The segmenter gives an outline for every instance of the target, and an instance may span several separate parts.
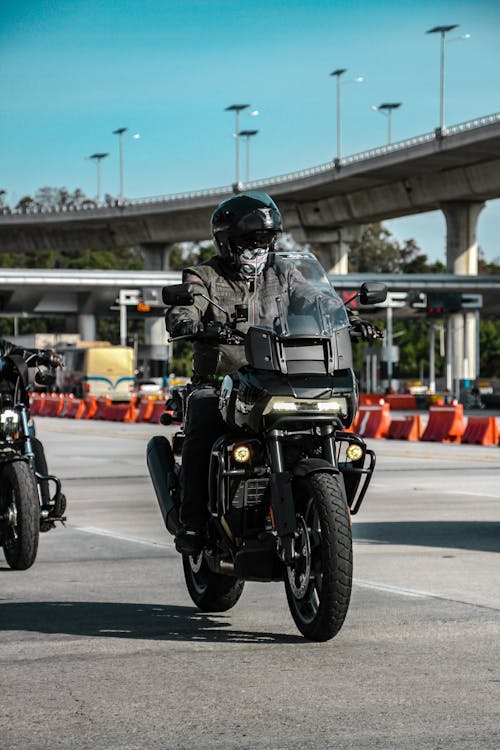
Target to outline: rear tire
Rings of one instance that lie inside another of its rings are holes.
[[[285,575],[285,584],[287,599],[292,616],[299,630],[306,638],[316,641],[325,641],[334,637],[342,627],[349,607],[352,584],[352,539],[350,519],[341,475],[324,472],[318,472],[295,481],[294,490],[300,535],[296,550],[301,554],[296,564],[287,568]]]
[[[4,520],[3,537],[4,555],[9,566],[16,570],[25,570],[32,566],[36,558],[40,527],[40,510],[38,492],[35,478],[31,469],[25,461],[15,461],[6,465],[2,468],[0,480],[1,484],[0,508],[1,515],[10,514],[11,522]]]
[[[202,551],[198,557],[183,555],[183,566],[186,585],[191,598],[197,607],[202,611],[221,612],[231,609],[238,602],[244,587],[244,580],[223,574],[214,574],[208,567]]]

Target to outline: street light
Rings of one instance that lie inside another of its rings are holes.
[[[439,33],[441,38],[440,45],[440,112],[439,129],[442,136],[445,132],[445,111],[444,113],[445,101],[444,93],[445,87],[445,34],[459,27],[458,23],[450,25],[437,26],[430,29],[426,33],[428,34]],[[468,38],[467,34],[464,38]]]
[[[113,131],[113,135],[114,134],[119,136],[119,149],[120,171],[120,193],[119,195],[120,203],[123,203],[124,199],[124,175],[123,152],[123,139],[124,133],[128,132],[128,128],[122,127]]]
[[[86,158],[89,159],[94,160],[97,166],[97,194],[96,201],[98,205],[100,203],[101,195],[101,161],[105,158],[109,156],[109,153],[99,153],[95,153]]]
[[[236,175],[236,180],[235,184],[237,190],[240,183],[240,147],[239,136],[240,138],[239,130],[240,132],[239,122],[240,112],[250,106],[249,104],[233,104],[225,108],[225,111],[235,111],[235,129],[234,136],[236,144],[236,167],[235,171]]]
[[[337,161],[340,161],[342,153],[342,131],[341,108],[341,76],[348,71],[346,69],[337,69],[330,73],[331,76],[335,76],[337,80],[336,86],[337,122]],[[363,76],[359,76],[348,81],[344,81],[344,83],[359,83],[363,82],[364,78]]]
[[[388,121],[388,138],[387,143],[390,144],[392,143],[392,112],[396,109],[400,107],[402,103],[400,102],[398,103],[383,103],[378,106],[372,105],[371,108],[374,111],[379,112],[387,117]]]
[[[246,143],[246,182],[248,183],[250,180],[250,138],[258,134],[259,130],[243,130],[239,132],[239,136],[245,137]]]

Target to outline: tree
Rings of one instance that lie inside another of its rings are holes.
[[[349,268],[350,272],[367,273],[435,273],[444,272],[445,266],[439,261],[429,264],[428,256],[420,251],[420,248],[414,239],[407,240],[401,245],[381,223],[377,222],[366,226],[363,231],[360,240],[352,244],[349,256]]]

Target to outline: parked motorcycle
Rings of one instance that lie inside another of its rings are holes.
[[[352,583],[351,516],[359,511],[375,466],[375,455],[360,437],[347,431],[357,410],[358,390],[353,370],[349,320],[344,303],[332,288],[322,267],[311,253],[278,253],[270,255],[268,263],[296,265],[313,294],[314,303],[306,314],[294,314],[279,295],[265,320],[255,318],[255,294],[245,321],[238,310],[237,319],[187,338],[218,338],[226,344],[244,344],[247,363],[237,374],[225,377],[221,385],[219,406],[228,431],[213,444],[208,482],[209,496],[209,518],[203,551],[197,556],[182,555],[185,580],[192,601],[203,611],[226,611],[237,603],[246,581],[284,581],[290,612],[300,632],[310,640],[325,641],[337,635],[348,612]],[[167,530],[176,534],[183,470],[195,471],[197,467],[183,467],[174,459],[182,453],[183,429],[174,435],[172,446],[165,436],[153,436],[147,447],[148,466]],[[199,287],[183,284],[163,288],[163,301],[169,306],[193,304]],[[384,301],[386,286],[364,283],[356,296],[363,306]],[[164,424],[186,409],[191,389],[176,389]]]
[[[55,381],[54,369],[62,363],[59,356],[49,350],[36,350],[18,354],[11,354],[0,358],[0,542],[8,565],[15,570],[29,569],[36,559],[40,531],[45,532],[53,528],[56,522],[63,522],[65,518],[66,499],[61,490],[61,484],[58,478],[48,474],[47,464],[42,443],[35,435],[34,423],[30,417],[28,389],[32,380],[41,389],[50,385]]]

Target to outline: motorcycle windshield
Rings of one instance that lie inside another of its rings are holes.
[[[349,323],[346,310],[342,300],[331,285],[325,271],[314,255],[308,252],[270,252],[264,271],[255,278],[253,293],[250,298],[248,320],[250,325],[270,329],[281,336],[316,335],[332,335],[337,330],[348,327]]]

